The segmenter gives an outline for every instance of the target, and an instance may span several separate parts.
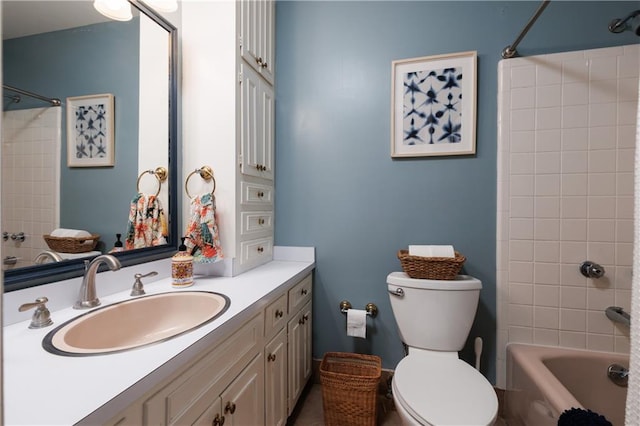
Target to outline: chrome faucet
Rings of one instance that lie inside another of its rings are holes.
[[[103,263],[107,264],[111,271],[116,271],[120,269],[121,265],[118,259],[111,255],[99,255],[90,262],[85,261],[85,271],[82,283],[80,288],[78,300],[73,307],[75,309],[86,309],[99,306],[100,302],[96,294],[96,290],[95,281],[98,268]]]
[[[44,250],[41,252],[35,257],[33,262],[36,264],[40,264],[44,263],[48,259],[54,262],[59,262],[63,260],[63,259],[58,253],[48,250]]]

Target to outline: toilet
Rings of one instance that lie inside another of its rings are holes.
[[[476,278],[461,274],[453,280],[412,279],[403,272],[392,272],[387,278],[389,296],[401,339],[407,345],[408,353],[396,366],[392,383],[392,391],[395,405],[404,425],[493,425],[498,411],[498,400],[493,387],[480,372],[458,357],[458,351],[462,349],[466,341],[476,313],[482,283]]]

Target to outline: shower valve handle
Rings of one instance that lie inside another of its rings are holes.
[[[580,266],[580,271],[585,277],[590,278],[601,278],[605,273],[605,269],[600,265],[596,263],[589,261],[584,261]]]

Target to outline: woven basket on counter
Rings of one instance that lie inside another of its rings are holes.
[[[91,251],[95,248],[100,237],[100,234],[92,234],[91,237],[56,237],[49,235],[42,235],[51,250],[63,253],[83,253]]]
[[[397,255],[401,263],[403,270],[410,278],[419,279],[446,280],[453,280],[459,273],[466,259],[466,257],[456,251],[455,258],[439,257],[430,257],[412,256],[408,254],[408,250],[399,250]]]
[[[377,356],[338,352],[326,352],[320,364],[320,376],[322,388],[324,420],[326,426],[375,426],[377,415],[377,393],[381,372],[381,359]]]

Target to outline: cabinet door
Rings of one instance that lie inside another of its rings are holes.
[[[240,160],[242,174],[273,180],[273,169],[274,97],[272,87],[262,81],[255,71],[241,63],[241,162]]]
[[[274,46],[274,2],[271,0],[243,0],[239,2],[240,12],[239,40],[241,56],[246,62],[266,79],[271,84],[273,84]]]
[[[225,420],[225,425],[230,426],[257,426],[264,425],[264,367],[262,354],[258,354],[252,361],[221,395],[223,413]]]
[[[311,302],[309,302],[303,309],[293,316],[288,325],[288,354],[289,358],[288,379],[288,411],[290,415],[311,373]]]
[[[285,426],[288,417],[287,406],[287,338],[285,329],[282,329],[271,341],[265,348],[265,419],[266,425],[273,426]]]

